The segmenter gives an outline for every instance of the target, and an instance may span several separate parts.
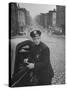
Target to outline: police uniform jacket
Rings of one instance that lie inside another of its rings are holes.
[[[50,61],[50,52],[49,48],[43,43],[41,41],[39,45],[34,45],[34,46],[31,53],[32,54],[31,57],[32,55],[32,60],[35,60],[33,61],[35,65],[34,68],[34,72],[37,76],[37,77],[42,84],[50,84],[48,83],[52,81],[51,80],[54,75],[54,74]]]

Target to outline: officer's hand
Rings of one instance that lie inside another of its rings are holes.
[[[34,63],[30,63],[29,65],[26,66],[30,69],[33,69],[34,67]]]

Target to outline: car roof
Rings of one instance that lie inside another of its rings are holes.
[[[11,41],[11,49],[13,49],[14,50],[18,44],[27,40],[30,40],[26,38],[14,38],[16,39],[11,39],[10,43]]]

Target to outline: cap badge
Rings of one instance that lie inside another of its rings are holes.
[[[36,34],[36,31],[34,31],[34,34]]]

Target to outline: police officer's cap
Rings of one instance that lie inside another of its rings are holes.
[[[41,31],[39,30],[35,30],[31,32],[30,31],[30,36],[33,38],[39,36],[41,36]]]

